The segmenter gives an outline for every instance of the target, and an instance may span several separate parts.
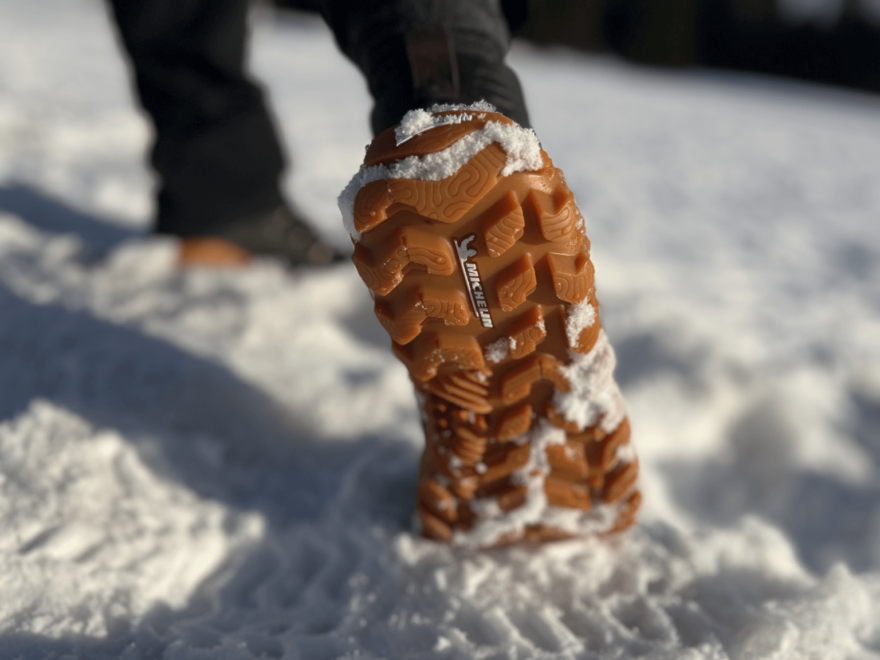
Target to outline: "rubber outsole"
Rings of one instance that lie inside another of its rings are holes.
[[[359,234],[353,257],[356,268],[375,298],[375,314],[392,339],[393,351],[408,369],[421,400],[427,442],[421,464],[417,509],[424,537],[463,543],[482,525],[485,533],[473,535],[475,545],[558,539],[586,533],[613,533],[631,526],[642,499],[636,485],[638,464],[629,445],[630,427],[612,379],[602,391],[590,391],[595,365],[609,353],[599,320],[589,242],[584,231],[584,221],[563,176],[543,150],[541,169],[502,175],[509,154],[494,141],[440,181],[396,178],[374,180],[360,188],[354,202],[354,225]],[[456,123],[434,127],[398,145],[393,129],[380,135],[368,149],[365,166],[385,165],[442,151],[490,123],[513,124],[500,114],[480,113]],[[599,414],[579,416],[575,409],[591,404],[590,396],[596,397]],[[535,515],[535,496],[544,510]],[[560,509],[578,514],[560,518]],[[435,116],[463,114],[452,110]]]

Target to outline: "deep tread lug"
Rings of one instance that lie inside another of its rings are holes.
[[[532,422],[533,410],[531,405],[526,402],[506,411],[503,415],[498,425],[495,436],[499,442],[506,442],[526,432],[530,427]]]
[[[537,277],[530,257],[526,254],[508,267],[498,275],[496,283],[496,293],[501,309],[506,312],[512,311],[524,303],[537,286]]]
[[[594,283],[594,269],[588,255],[584,250],[573,256],[556,254],[551,253],[546,256],[555,292],[559,299],[569,303],[580,303],[590,294]]]
[[[520,359],[533,352],[537,349],[537,345],[546,338],[547,334],[540,308],[536,306],[526,312],[508,328],[509,354],[512,359]]]
[[[522,209],[514,193],[510,192],[490,208],[484,215],[482,221],[482,233],[487,250],[490,256],[494,258],[501,256],[509,249],[523,236],[525,221]]]

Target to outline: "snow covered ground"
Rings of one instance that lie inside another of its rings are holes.
[[[95,0],[3,0],[0,20],[0,658],[683,658],[880,658],[880,99],[765,79],[647,71],[570,53],[517,47],[511,57],[525,84],[535,126],[587,215],[605,324],[619,355],[618,376],[629,406],[642,463],[646,505],[638,528],[614,542],[578,541],[473,554],[414,538],[409,525],[421,436],[407,376],[393,358],[353,266],[290,273],[270,262],[237,273],[174,270],[172,244],[147,236],[152,182],[142,160],[150,130],[135,108],[103,4]],[[267,85],[293,161],[287,190],[329,239],[347,245],[334,199],[362,159],[370,101],[358,73],[340,56],[321,22],[257,13],[253,45],[254,68]]]

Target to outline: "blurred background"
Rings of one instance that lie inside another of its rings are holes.
[[[880,91],[880,0],[502,0],[505,12],[517,36],[547,46],[561,44],[589,52],[612,52],[634,62],[666,67],[698,66],[772,74],[872,91]],[[318,0],[273,0],[278,7],[297,11],[317,11]]]
[[[587,220],[604,323],[618,353],[617,375],[633,420],[646,500],[640,525],[624,543],[550,546],[535,554],[504,550],[471,558],[420,542],[407,527],[423,437],[406,370],[392,357],[363,285],[352,266],[290,271],[266,261],[240,272],[177,269],[172,242],[149,235],[156,181],[146,158],[154,133],[133,92],[131,73],[104,0],[1,0],[0,10],[0,565],[0,658],[234,658],[472,657],[880,658],[880,194],[880,115],[877,98],[878,1],[542,0],[505,4],[520,37],[510,54],[543,144],[564,173]],[[339,53],[330,31],[315,13],[276,8],[261,0],[252,15],[248,67],[266,89],[284,149],[292,158],[281,185],[324,238],[348,247],[335,199],[363,160],[371,99],[359,71]]]

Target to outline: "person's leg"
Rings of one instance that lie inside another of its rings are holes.
[[[110,0],[121,36],[131,58],[141,102],[152,118],[157,132],[151,160],[160,178],[156,231],[184,236],[211,234],[225,224],[239,218],[263,214],[283,204],[278,181],[285,162],[260,89],[246,76],[243,67],[246,30],[247,0]]]
[[[285,204],[278,181],[286,163],[260,88],[245,74],[244,63],[248,0],[110,0],[124,45],[131,56],[140,101],[152,118],[157,132],[151,160],[160,180],[156,232],[191,238],[182,242],[181,263],[241,263],[255,253],[281,257],[294,264],[328,262],[335,256]]]
[[[499,0],[375,0],[368,2],[353,0],[321,0],[324,17],[333,30],[340,48],[364,73],[375,102],[370,122],[375,135],[396,124],[408,110],[427,107],[435,103],[470,103],[483,99],[496,106],[499,111],[524,126],[530,125],[518,78],[504,62],[510,43],[509,28]]]

